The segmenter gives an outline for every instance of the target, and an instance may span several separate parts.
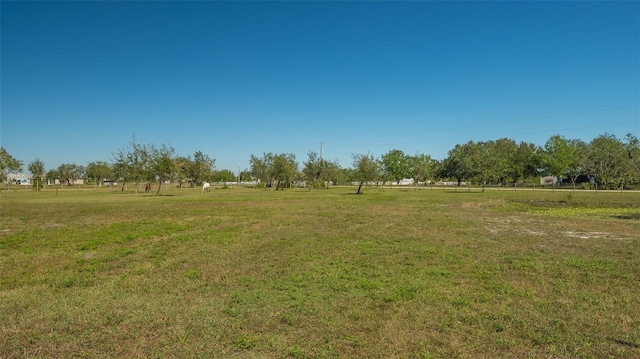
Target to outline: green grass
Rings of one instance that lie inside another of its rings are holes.
[[[197,189],[163,189],[162,196],[90,190],[31,193],[24,191],[0,192],[0,358],[47,357],[99,357],[366,358],[532,357],[628,358],[640,356],[640,297],[640,194],[599,192],[503,191],[479,192],[399,189],[369,190],[363,195],[353,195],[353,189],[275,191],[237,188],[202,194]]]

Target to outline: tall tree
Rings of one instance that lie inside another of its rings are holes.
[[[164,182],[169,180],[171,176],[175,171],[175,163],[174,158],[175,154],[175,150],[170,146],[163,144],[158,147],[151,145],[147,146],[147,152],[149,156],[148,166],[149,170],[149,178],[155,178],[158,182],[158,188],[156,192],[156,196],[160,193],[162,185]]]
[[[411,177],[410,164],[410,158],[401,150],[394,149],[381,156],[380,162],[382,169],[382,174],[385,180],[389,180],[398,183],[402,179]]]
[[[268,175],[269,169],[269,165],[272,160],[273,155],[270,153],[264,153],[262,158],[258,157],[254,155],[251,155],[250,160],[250,170],[253,177],[259,182],[265,182],[269,180]]]
[[[352,180],[358,182],[357,194],[362,194],[362,185],[378,180],[380,177],[380,167],[379,163],[373,155],[369,154],[352,154],[353,161]]]
[[[18,172],[22,170],[23,163],[12,156],[6,151],[4,147],[0,147],[0,181],[7,183],[8,177],[9,172]]]
[[[538,162],[536,154],[536,146],[533,144],[524,142],[520,142],[517,147],[516,151],[511,158],[511,166],[509,175],[515,184],[519,181],[530,177],[534,177],[538,175]]]
[[[239,175],[239,180],[242,181],[252,181],[254,178],[250,170],[246,169],[242,171],[241,171]]]
[[[308,159],[304,162],[304,166],[301,174],[303,179],[309,183],[309,192],[313,188],[319,187],[324,188],[327,183],[337,183],[342,178],[340,168],[336,161],[332,161],[320,158],[316,152],[310,151],[308,154]]]
[[[132,141],[128,146],[123,149],[119,149],[116,153],[112,154],[113,158],[113,168],[115,173],[122,182],[122,191],[124,191],[127,182],[134,182],[135,186],[134,190],[137,194],[139,182],[148,180],[149,172],[148,167],[149,155],[146,146],[143,145],[132,140]]]
[[[191,169],[189,172],[194,186],[198,186],[203,180],[211,180],[212,177],[215,170],[215,159],[212,159],[207,155],[200,151],[195,151],[193,159]]]
[[[502,161],[498,160],[496,154],[496,147],[493,141],[475,143],[471,142],[468,145],[469,165],[469,177],[476,180],[482,187],[484,193],[486,185],[500,177],[500,169],[502,165]]]
[[[53,181],[53,184],[55,184],[55,180],[60,179],[61,177],[58,171],[58,169],[50,169],[50,170],[46,172],[46,176],[47,182]],[[61,184],[63,183],[61,182],[60,182]]]
[[[179,188],[182,188],[182,184],[190,178],[189,175],[190,170],[193,165],[192,159],[188,156],[178,156],[174,159],[175,163],[175,171],[174,176],[175,180],[179,182]]]
[[[297,173],[297,168],[298,166],[294,154],[281,153],[272,157],[272,160],[269,167],[269,176],[275,183],[276,190],[280,189],[284,189],[284,187],[288,187],[293,180]]]
[[[28,168],[32,175],[34,183],[33,184],[35,190],[39,192],[43,185],[43,179],[45,172],[44,163],[41,159],[37,159],[29,163]]]
[[[315,187],[324,187],[323,173],[325,170],[326,165],[324,160],[319,157],[317,152],[310,151],[308,153],[308,157],[307,161],[303,162],[303,166],[302,173],[304,178],[309,184],[309,191]]]
[[[624,180],[627,174],[627,168],[626,166],[629,162],[629,152],[623,143],[614,135],[605,133],[592,140],[589,144],[588,149],[588,162],[587,166],[589,170],[594,176],[601,188],[615,189],[624,184]]]
[[[120,149],[112,154],[113,162],[113,168],[115,179],[122,181],[122,190],[123,192],[126,186],[126,182],[131,181],[133,177],[133,171],[131,163],[129,163],[127,153],[125,149]]]
[[[417,188],[419,182],[425,182],[430,179],[434,179],[437,169],[437,161],[433,159],[428,155],[424,154],[417,154],[408,158],[409,172],[410,177],[413,178],[415,187]]]
[[[627,183],[629,184],[638,185],[640,182],[640,140],[635,136],[629,133],[625,138],[625,147],[628,154],[627,169]]]
[[[494,157],[493,164],[492,162],[495,180],[498,184],[502,185],[515,180],[513,175],[521,170],[516,168],[516,163],[515,159],[518,148],[518,144],[514,140],[506,138],[501,138],[491,143],[490,155]]]
[[[322,181],[328,184],[341,184],[345,182],[346,178],[344,175],[343,169],[339,165],[337,160],[323,160],[323,164],[321,178]]]
[[[559,135],[554,135],[548,139],[543,148],[542,157],[541,156],[543,169],[548,175],[559,176],[568,176],[571,171],[578,171],[579,164],[579,160],[577,148],[577,144]]]
[[[85,173],[85,168],[84,166],[73,164],[75,163],[67,164],[66,163],[60,165],[57,170],[57,174],[60,176],[59,178],[61,182],[66,180],[67,185],[70,186],[74,185],[75,181],[83,177]]]
[[[220,182],[224,183],[229,182],[233,182],[236,180],[236,176],[232,171],[227,169],[222,169],[224,170],[219,170],[214,173],[213,177],[213,181],[216,182]]]
[[[442,172],[442,177],[454,178],[457,182],[457,186],[460,186],[462,181],[469,179],[474,175],[474,170],[472,165],[471,154],[474,144],[471,140],[467,143],[462,145],[458,144],[448,152],[448,157],[443,161]]]
[[[588,165],[588,145],[584,142],[578,139],[574,139],[569,141],[569,145],[572,149],[573,153],[572,160],[567,168],[566,173],[567,178],[571,181],[574,192],[576,188],[576,183],[580,175],[586,174],[586,170]]]
[[[101,187],[103,180],[107,179],[112,180],[113,178],[113,170],[112,166],[108,163],[103,161],[95,161],[87,164],[86,169],[86,174],[88,178],[94,181]]]

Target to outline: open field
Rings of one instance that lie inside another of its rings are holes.
[[[199,190],[162,190],[161,196],[91,190],[32,193],[25,191],[0,192],[0,358],[158,357],[299,358],[490,358],[631,358],[640,356],[640,194],[612,192],[490,191],[484,193],[446,190],[370,189],[358,196],[351,188],[309,191],[298,189],[279,191],[236,188],[201,194]]]

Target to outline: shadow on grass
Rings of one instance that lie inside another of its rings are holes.
[[[611,217],[613,218],[630,220],[640,220],[640,212],[638,213],[628,213],[619,215],[615,215]]]
[[[449,190],[445,190],[444,193],[457,194],[482,194],[484,193],[480,190],[471,190],[473,191],[463,190],[455,191]]]
[[[640,348],[640,345],[632,342],[621,340],[614,338],[607,338],[610,340],[618,344],[634,348]]]

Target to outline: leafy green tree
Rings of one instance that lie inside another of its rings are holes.
[[[628,162],[626,171],[627,175],[627,179],[626,182],[631,185],[636,185],[640,184],[640,140],[635,136],[631,134],[627,134],[625,138],[625,147],[628,154]]]
[[[258,157],[254,155],[251,155],[250,160],[250,171],[252,175],[257,181],[261,182],[265,182],[269,180],[268,175],[269,177],[269,165],[272,160],[273,155],[270,153],[264,153],[262,158]]]
[[[471,141],[462,145],[458,144],[448,152],[448,157],[444,159],[442,169],[442,177],[457,179],[457,186],[460,186],[462,181],[472,178],[475,174],[473,166],[471,153],[474,147],[474,143]]]
[[[33,177],[33,182],[34,180],[33,186],[36,191],[40,191],[43,185],[43,178],[45,174],[44,162],[40,159],[36,159],[28,164],[28,168],[31,173]]]
[[[417,188],[419,182],[425,182],[430,179],[434,179],[436,175],[437,171],[437,163],[439,162],[433,159],[428,155],[424,154],[416,154],[416,155],[408,157],[409,174],[411,178],[413,178],[415,187]]]
[[[469,162],[469,178],[474,179],[482,186],[482,190],[484,193],[486,184],[500,177],[500,169],[503,164],[497,157],[495,143],[491,141],[487,142],[481,142],[475,143],[471,142],[468,144]]]
[[[536,146],[533,144],[524,142],[520,142],[511,158],[511,165],[508,174],[515,184],[520,180],[537,176],[539,166],[536,151]]]
[[[155,178],[158,182],[158,188],[155,195],[159,194],[163,183],[169,180],[175,171],[175,163],[174,159],[175,155],[175,150],[170,146],[163,144],[158,147],[151,145],[147,146],[146,151],[149,156],[148,164],[149,174],[148,178]]]
[[[369,154],[352,154],[353,162],[353,169],[351,175],[352,180],[359,183],[357,191],[357,194],[362,194],[362,185],[376,181],[380,178],[380,167],[379,163],[373,155]]]
[[[307,161],[303,161],[303,167],[302,171],[304,179],[308,182],[309,186],[309,192],[313,188],[317,186],[322,173],[322,167],[321,160],[318,155],[318,152],[310,151],[307,153],[308,157]]]
[[[132,181],[134,177],[134,173],[133,164],[129,162],[129,158],[127,150],[119,149],[118,151],[112,154],[113,160],[113,168],[115,179],[122,181],[122,191],[124,191],[127,182]]]
[[[4,147],[0,147],[0,181],[5,182],[8,180],[8,174],[11,172],[18,172],[22,170],[23,163],[12,156],[6,151]]]
[[[580,161],[579,157],[578,146],[575,141],[571,141],[559,135],[554,135],[548,139],[543,148],[541,159],[542,169],[546,174],[556,176],[569,176],[573,173],[580,173]]]
[[[239,173],[239,180],[242,181],[252,181],[254,178],[251,171],[247,169],[244,170]]]
[[[86,169],[86,174],[88,178],[94,181],[101,187],[104,179],[113,179],[114,172],[112,167],[109,163],[102,161],[95,161],[87,164]]]
[[[133,141],[124,149],[118,150],[113,156],[114,158],[113,169],[116,176],[123,181],[123,185],[122,190],[124,191],[126,182],[131,181],[135,181],[135,192],[137,193],[139,185],[142,181],[149,182],[158,181],[158,187],[156,194],[160,192],[162,183],[169,181],[176,172],[175,150],[170,146],[163,144],[159,146],[141,144]]]
[[[294,154],[288,153],[290,154],[281,153],[283,154],[273,155],[269,168],[269,176],[275,183],[276,190],[288,187],[295,177],[297,173],[297,168],[298,166]]]
[[[174,159],[175,163],[175,172],[173,178],[179,183],[179,187],[182,188],[183,183],[190,179],[189,174],[190,169],[193,165],[192,159],[188,156],[178,156]]]
[[[122,180],[122,191],[124,191],[127,182],[133,181],[135,184],[135,192],[137,193],[139,185],[142,181],[146,181],[150,180],[150,155],[148,149],[144,144],[137,143],[133,139],[130,144],[124,149],[120,149],[115,153],[113,155],[113,166],[115,174]]]
[[[310,151],[312,152],[308,152],[308,160],[304,162],[304,166],[301,173],[303,179],[310,183],[309,189],[319,187],[324,188],[326,183],[336,183],[342,179],[340,168],[336,161],[331,161],[320,158],[316,152]]]
[[[325,177],[327,177],[328,167],[328,163],[323,159],[319,157],[317,152],[310,151],[308,154],[308,160],[302,163],[304,166],[302,170],[303,177],[309,184],[309,191],[315,187],[324,187]]]
[[[68,186],[72,186],[76,180],[82,178],[85,173],[85,166],[78,165],[71,163],[73,164],[61,164],[57,169],[57,173],[60,177],[59,178],[61,182],[66,181]]]
[[[509,171],[511,161],[510,157],[510,153],[515,147],[513,143],[505,139],[497,141],[476,142],[470,141],[463,145],[457,145],[453,150],[449,152],[449,157],[445,159],[443,167],[446,176],[456,178],[459,186],[463,179],[469,180],[473,180],[482,186],[483,193],[487,184],[494,183],[503,183]]]
[[[323,165],[322,171],[321,180],[330,184],[343,184],[346,180],[347,177],[344,174],[344,169],[341,168],[336,160],[332,161],[328,160],[324,160]]]
[[[628,174],[629,152],[624,143],[618,139],[615,135],[605,133],[592,140],[589,144],[588,149],[588,158],[587,169],[592,173],[599,184],[600,188],[614,189],[620,186],[624,186],[625,180]]]
[[[50,169],[50,170],[46,172],[46,177],[48,182],[51,183],[52,180],[54,185],[55,184],[55,180],[61,178],[60,174],[59,174],[57,169]],[[61,183],[62,185],[62,182]]]
[[[518,149],[518,145],[514,140],[506,138],[501,138],[495,141],[488,141],[489,153],[492,158],[492,176],[495,182],[501,185],[503,185],[514,180],[514,174],[520,170],[516,168],[515,156]]]
[[[229,182],[233,182],[237,179],[235,175],[232,171],[227,169],[223,169],[223,170],[216,171],[213,177],[213,181],[216,182],[222,182],[224,183]]]
[[[196,151],[193,158],[191,167],[189,172],[189,176],[191,177],[193,186],[199,185],[202,181],[207,180],[211,180],[213,176],[215,169],[215,159],[212,159],[207,155],[200,151]]]
[[[567,178],[571,181],[574,190],[575,192],[576,184],[577,180],[580,175],[586,174],[588,166],[588,145],[584,142],[578,139],[574,139],[569,141],[569,145],[573,150],[573,159],[570,164],[566,171]]]
[[[411,168],[409,156],[405,155],[403,151],[394,149],[381,156],[381,160],[380,161],[382,169],[382,174],[384,179],[399,183],[400,180],[411,177]]]

